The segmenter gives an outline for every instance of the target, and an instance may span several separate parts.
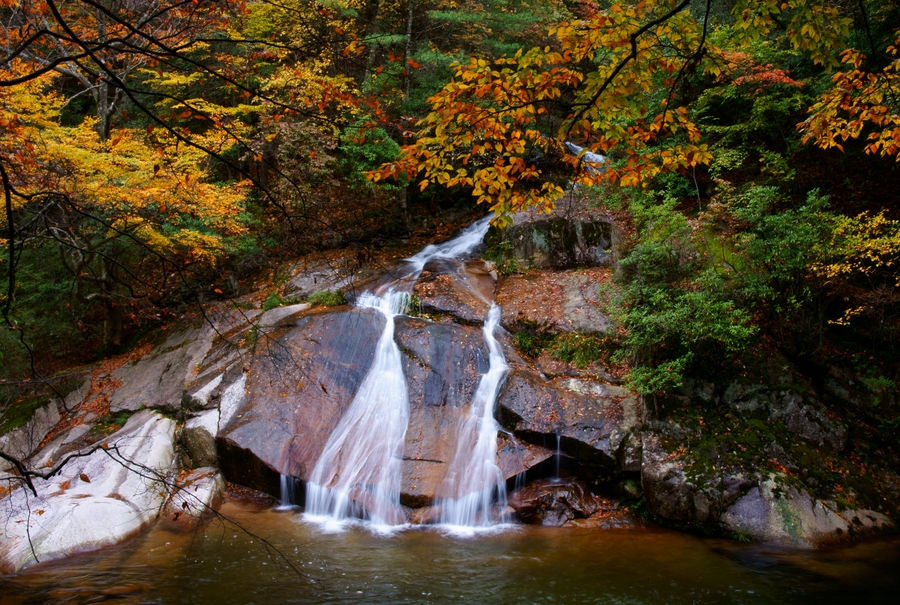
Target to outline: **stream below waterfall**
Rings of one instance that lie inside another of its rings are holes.
[[[655,528],[635,528],[607,531],[519,526],[468,538],[448,535],[438,527],[407,529],[388,536],[356,527],[328,534],[295,512],[229,503],[221,511],[254,536],[214,520],[202,533],[179,535],[157,528],[122,546],[33,567],[16,575],[0,577],[0,605],[87,604],[111,600],[124,604],[203,604],[228,605],[451,603],[679,604],[683,603],[800,604],[895,603],[900,584],[900,538],[872,540],[825,551],[794,551],[694,536]],[[296,572],[259,541],[267,538],[297,568]]]

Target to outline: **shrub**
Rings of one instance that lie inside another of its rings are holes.
[[[347,302],[344,292],[341,290],[323,290],[321,291],[314,292],[307,297],[307,302],[313,305],[330,306],[338,306],[346,304]]]

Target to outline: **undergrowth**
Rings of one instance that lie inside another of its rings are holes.
[[[344,291],[339,289],[340,290],[325,290],[314,292],[307,297],[307,302],[312,305],[319,306],[325,306],[330,307],[343,305],[347,303],[347,300]]]

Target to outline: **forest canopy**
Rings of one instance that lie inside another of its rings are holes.
[[[547,210],[576,183],[597,205],[620,217],[631,235],[616,287],[607,293],[623,329],[619,359],[630,366],[631,385],[647,394],[669,389],[698,366],[720,365],[752,342],[767,339],[794,359],[815,359],[837,339],[858,351],[895,355],[898,315],[900,108],[900,10],[893,2],[845,0],[645,0],[640,2],[480,0],[281,0],[277,1],[149,0],[2,0],[3,58],[0,64],[0,175],[4,189],[0,310],[6,323],[0,353],[8,379],[51,372],[75,356],[82,360],[127,346],[132,334],[183,314],[188,306],[238,294],[242,277],[283,257],[334,247],[366,247],[417,230],[417,218],[453,205],[481,204],[495,212],[498,226],[523,207]],[[587,152],[606,156],[602,166],[583,161]]]

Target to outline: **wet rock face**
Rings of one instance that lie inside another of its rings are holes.
[[[406,434],[402,470],[401,503],[412,506],[421,506],[431,502],[446,473],[447,467],[455,454],[459,428],[467,406],[471,401],[481,375],[488,370],[488,354],[481,331],[475,328],[446,324],[437,324],[415,318],[397,317],[395,337],[403,357],[410,407],[410,419]]]
[[[539,376],[522,369],[514,369],[510,373],[498,399],[500,422],[521,439],[542,444],[549,438],[561,437],[561,450],[599,468],[595,469],[608,474],[625,470],[636,470],[640,460],[639,417],[637,399],[626,389],[598,383],[565,379],[547,381]]]
[[[486,244],[489,248],[497,248],[502,244],[508,248],[510,257],[522,259],[535,268],[548,268],[561,269],[610,265],[613,261],[613,227],[610,222],[603,220],[582,221],[563,217],[554,217],[541,220],[533,220],[512,225],[503,230],[491,229],[486,238]]]
[[[485,319],[490,308],[490,302],[493,298],[496,285],[496,277],[485,263],[481,261],[464,262],[448,259],[435,259],[426,264],[413,290],[413,294],[420,300],[423,312],[451,315],[460,322],[472,325],[481,325]]]
[[[601,510],[601,502],[582,481],[571,479],[542,479],[533,482],[511,494],[508,499],[509,505],[514,509],[521,520],[526,523],[555,527],[561,526],[576,519],[586,519]]]
[[[659,433],[644,432],[643,439],[641,478],[642,491],[649,510],[662,519],[680,525],[690,525],[716,523],[720,515],[752,485],[751,479],[739,472],[730,473],[725,471],[711,478],[692,479],[686,475],[685,459],[676,453],[670,453],[664,448]]]
[[[302,478],[308,477],[328,438],[348,406],[372,361],[377,340],[384,326],[384,318],[374,310],[351,309],[340,312],[321,313],[304,317],[295,326],[280,333],[274,332],[259,341],[247,377],[245,396],[226,423],[220,422],[217,441],[222,467],[229,479],[244,475],[243,468],[256,467],[260,461],[275,472]],[[269,487],[250,482],[244,484],[269,491]]]
[[[383,316],[372,310],[348,308],[305,316],[295,326],[273,335],[269,342],[259,342],[247,379],[246,394],[227,423],[219,422],[218,457],[228,479],[278,494],[278,472],[307,481],[330,436],[344,414],[371,365],[375,348],[384,326]],[[395,339],[402,353],[410,406],[410,419],[406,434],[402,470],[401,503],[418,508],[432,503],[455,453],[461,419],[471,401],[480,378],[490,365],[481,328],[431,322],[413,317],[395,317]],[[551,451],[506,437],[498,450],[504,478],[512,477],[551,456]],[[188,428],[198,433],[204,430],[199,416]],[[191,448],[192,456],[203,457],[204,448]]]

